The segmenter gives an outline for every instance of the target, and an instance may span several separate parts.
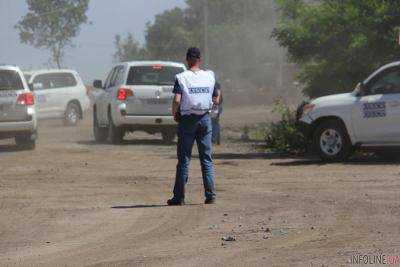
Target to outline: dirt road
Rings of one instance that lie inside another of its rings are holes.
[[[323,266],[347,266],[355,253],[372,254],[400,255],[400,169],[397,163],[378,162],[374,159],[359,159],[346,164],[322,164],[312,160],[275,158],[255,151],[251,145],[230,141],[215,150],[217,174],[218,204],[210,206],[203,205],[202,187],[198,160],[193,161],[186,207],[167,207],[163,204],[170,197],[176,161],[174,145],[163,145],[159,138],[136,133],[124,145],[118,146],[94,144],[90,124],[87,120],[77,128],[63,127],[58,121],[41,124],[39,144],[34,152],[18,151],[7,145],[0,146],[1,173],[0,178],[0,265],[5,266],[161,266]],[[237,241],[221,241],[222,237],[234,236]]]

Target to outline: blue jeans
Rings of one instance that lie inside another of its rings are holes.
[[[211,119],[208,113],[204,115],[198,115],[182,116],[178,126],[178,141],[177,152],[178,160],[174,190],[174,199],[179,200],[183,200],[185,197],[185,186],[189,177],[189,169],[194,141],[196,141],[199,153],[199,157],[201,164],[202,175],[206,199],[216,198],[214,175],[214,169],[212,157],[212,144],[211,140],[212,136],[212,130]]]

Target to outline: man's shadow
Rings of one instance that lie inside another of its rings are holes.
[[[167,142],[162,140],[154,139],[131,139],[127,140],[123,140],[120,146],[138,145],[153,146],[163,146],[167,147],[176,145],[176,142]],[[81,145],[95,146],[98,145],[112,145],[106,142],[101,143],[91,140],[84,140],[82,141],[78,141],[77,143]]]
[[[133,209],[150,208],[155,208],[172,207],[165,204],[139,204],[137,205],[128,205],[112,206],[111,209]],[[183,206],[199,206],[202,204],[186,204]]]
[[[0,153],[17,152],[24,151],[28,151],[30,150],[22,147],[18,147],[17,145],[10,145],[6,144],[4,145],[0,145]]]

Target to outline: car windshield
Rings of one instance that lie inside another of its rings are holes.
[[[183,72],[183,67],[170,67],[159,65],[155,65],[153,66],[136,66],[130,68],[127,81],[127,85],[165,85],[170,86],[174,85],[175,75]]]
[[[0,90],[19,90],[24,89],[23,83],[19,75],[16,71],[8,70],[0,70]]]

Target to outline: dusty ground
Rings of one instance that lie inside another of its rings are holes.
[[[316,160],[278,158],[255,151],[251,145],[232,141],[217,148],[215,152],[217,174],[218,204],[211,206],[203,206],[202,187],[197,159],[193,163],[186,207],[167,207],[163,204],[170,197],[176,161],[174,145],[163,145],[159,138],[142,134],[133,135],[124,145],[118,146],[94,144],[88,120],[76,128],[65,128],[58,121],[42,123],[38,145],[34,152],[16,151],[12,146],[0,145],[1,172],[0,177],[0,266],[137,266],[221,266],[348,266],[352,256],[358,253],[400,255],[400,169],[397,163],[378,162],[371,158],[360,159],[344,164],[321,164]],[[237,122],[237,117],[227,115],[226,127]],[[220,239],[225,236],[235,236],[237,241],[224,242]],[[260,109],[259,119],[269,114],[266,110]],[[237,109],[228,112],[242,112]],[[244,114],[252,114],[244,109]]]

